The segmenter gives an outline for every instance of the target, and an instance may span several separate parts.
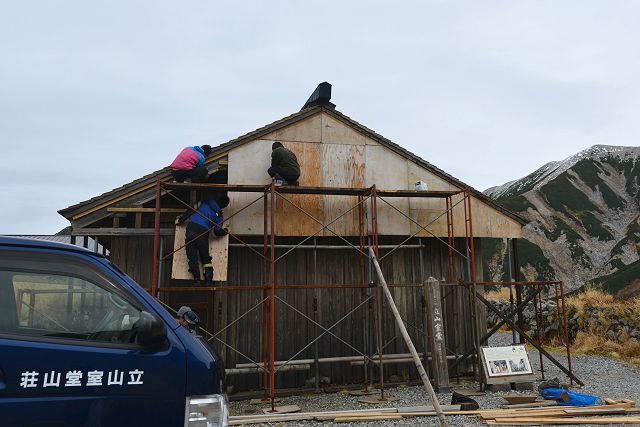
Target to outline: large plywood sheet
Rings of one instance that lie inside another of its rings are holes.
[[[300,195],[287,194],[277,197],[276,206],[276,231],[279,236],[301,236],[314,234],[320,226],[311,217],[323,223],[323,197],[319,195]],[[258,184],[268,184],[271,179],[267,173],[271,160],[271,147],[272,141],[264,140],[257,140],[232,150],[229,154],[229,183],[253,185]],[[263,234],[264,224],[264,204],[262,200],[247,208],[248,204],[263,196],[259,193],[246,193],[230,192],[230,200],[229,213],[225,213],[225,217],[230,217],[230,231],[235,234]],[[314,143],[288,142],[283,141],[285,146],[296,154],[301,167],[301,175],[299,181],[300,186],[322,186],[320,144]],[[291,202],[304,209],[307,215],[286,201],[285,197]]]
[[[416,234],[421,237],[436,236],[447,236],[446,203],[444,199],[428,198],[409,198],[410,216],[415,222],[411,222],[410,229],[411,234]],[[408,181],[409,189],[414,189],[416,181],[421,181],[427,184],[427,189],[431,191],[451,191],[456,189],[453,185],[432,173],[426,169],[419,166],[412,162],[408,162]]]
[[[324,223],[324,200],[322,195],[307,195],[285,194],[277,196],[276,207],[276,231],[279,236],[310,236],[317,232],[321,227],[320,223]],[[323,186],[322,173],[321,144],[314,143],[284,142],[285,146],[295,153],[301,168],[301,175],[298,182],[300,186],[314,187]]]
[[[300,122],[291,125],[267,135],[263,139],[275,141],[278,140],[284,142],[321,142],[322,136],[322,130],[321,126],[322,120],[322,114],[319,113]]]
[[[516,221],[476,198],[472,197],[472,210],[471,215],[473,226],[473,233],[475,237],[522,237],[521,225]],[[447,236],[446,204],[444,199],[426,198],[411,198],[409,202],[410,206],[411,218],[420,224],[411,223],[411,234],[415,233],[419,236],[433,236],[443,237]],[[408,172],[410,189],[418,180],[427,183],[428,190],[443,191],[456,191],[461,189],[414,163],[409,162]],[[457,195],[452,198],[453,205],[454,235],[458,237],[465,237],[465,219],[464,206],[462,202],[462,195]],[[420,229],[430,224],[427,228],[430,232]]]
[[[424,168],[410,161],[409,160],[407,169],[408,173],[408,179],[409,189],[414,189],[416,181],[422,181],[427,184],[428,190],[435,191],[454,191],[459,189],[449,182],[443,179]]]
[[[322,144],[322,177],[323,185],[329,187],[361,188],[365,187],[366,180],[365,151],[365,145]],[[357,196],[339,196],[329,195],[324,197],[324,216],[327,223],[337,220],[328,228],[339,235],[348,235],[352,236],[359,235],[359,229],[358,208],[351,210],[358,202]],[[325,230],[324,235],[329,236],[334,235],[331,231]]]
[[[214,270],[214,281],[227,281],[228,259],[228,248],[229,236],[216,237],[210,232],[209,239],[209,254],[213,257],[212,262]],[[185,248],[181,248],[185,243],[185,238],[186,226],[182,225],[176,227],[176,232],[174,242],[174,250],[178,250],[173,255],[172,270],[171,279],[193,280],[193,277],[188,270],[188,261]],[[203,277],[202,265],[200,267],[201,273],[201,277]]]
[[[313,186],[364,188],[374,184],[381,190],[414,189],[415,181],[425,181],[430,190],[458,190],[454,185],[381,145],[370,144],[370,139],[327,114],[318,114],[286,129],[278,131],[268,138],[254,141],[234,149],[229,154],[229,184],[266,184],[271,180],[266,171],[270,165],[271,145],[274,139],[279,139],[298,156],[302,171],[299,185]],[[280,198],[277,203],[276,229],[279,236],[307,236],[315,234],[321,226],[317,222],[328,223],[357,204],[357,197],[308,195],[285,195],[289,199],[318,221],[311,218]],[[429,198],[386,198],[387,202],[423,226],[434,221],[429,227],[430,232],[421,231],[419,236],[447,236],[444,200]],[[520,224],[487,204],[474,198],[472,208],[475,237],[521,237]],[[419,231],[420,226],[405,218],[383,201],[378,202],[379,233],[390,235],[409,235]],[[262,199],[230,220],[230,230],[237,234],[262,234],[264,205]],[[330,226],[339,235],[358,235],[357,209]],[[261,196],[256,193],[230,193],[230,207],[224,212],[227,218]],[[456,236],[464,236],[464,208],[460,203],[454,210],[454,231]],[[316,131],[321,131],[321,142],[296,142],[297,139],[316,140]],[[326,231],[318,235],[333,235]],[[307,126],[310,130],[302,131]]]
[[[372,144],[377,145],[377,143],[358,132],[357,132],[351,127],[327,114],[322,114],[322,142],[326,144],[359,145]]]
[[[498,238],[505,237],[518,238],[522,237],[522,226],[516,221],[476,198],[472,196],[471,201],[471,217],[474,237],[494,237]],[[464,237],[466,228],[464,204],[462,195],[457,195],[452,197],[452,201],[454,206],[453,213],[454,235],[458,237]],[[444,226],[437,228],[443,230],[442,236],[446,236],[446,217],[442,217],[443,225]]]
[[[507,237],[518,238],[522,237],[522,226],[516,221],[501,213],[485,203],[472,196],[471,203],[471,215],[474,237]],[[434,199],[428,199],[428,204],[433,205],[437,203],[442,203],[442,207],[433,209],[427,208],[423,205],[418,209],[411,209],[411,217],[424,227],[440,215],[438,219],[427,228],[436,236],[443,237],[447,236],[447,226],[444,200]],[[465,237],[465,216],[463,195],[452,196],[453,210],[453,229],[455,237]],[[433,235],[422,230],[418,236],[431,236]],[[420,227],[413,225],[412,232],[418,231]]]
[[[472,200],[472,210],[473,230],[474,236],[481,237],[499,237],[522,238],[522,225],[513,219],[500,212],[494,208],[474,198]]]
[[[231,150],[228,156],[228,184],[247,185],[266,184],[271,181],[267,171],[270,165],[272,141],[264,140],[257,140]],[[261,193],[247,193],[229,192],[230,204],[225,211],[225,217],[229,219],[230,231],[235,234],[263,234],[263,218],[264,204],[260,200],[236,215],[235,214],[252,202],[261,197]]]
[[[446,214],[442,214],[445,210],[445,205],[444,201],[438,200],[429,200],[430,205],[436,205],[439,201],[442,206],[434,206],[431,208],[410,209],[410,217],[414,222],[411,223],[410,230],[411,234],[421,237],[429,237],[436,236],[440,237],[447,236],[447,229]]]
[[[366,146],[366,187],[376,185],[377,189],[400,190],[414,189],[408,185],[408,160],[382,146]],[[378,201],[378,224],[379,234],[396,235],[408,235],[410,231],[410,221],[401,214],[409,216],[409,203],[407,198],[386,198]]]

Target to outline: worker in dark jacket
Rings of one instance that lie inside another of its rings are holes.
[[[283,146],[281,142],[277,141],[272,144],[271,166],[268,170],[268,174],[277,181],[281,181],[290,185],[298,185],[298,179],[300,175],[300,167],[296,155],[291,151]]]
[[[172,175],[175,181],[180,182],[190,182],[198,180],[202,180],[206,178],[208,174],[206,166],[204,165],[206,156],[210,154],[212,150],[212,147],[208,145],[185,147],[174,160],[170,166],[172,170]]]
[[[222,210],[229,205],[229,199],[226,195],[222,195],[215,198],[204,200],[199,204],[195,212],[191,210],[186,214],[179,217],[176,223],[181,224],[185,222],[187,218],[191,218],[186,228],[185,242],[189,268],[189,272],[193,275],[195,284],[199,286],[201,278],[199,264],[201,261],[204,272],[204,279],[207,285],[211,285],[213,281],[213,269],[212,258],[209,253],[209,234],[212,229],[215,235],[220,237],[229,233],[223,226],[224,220]]]

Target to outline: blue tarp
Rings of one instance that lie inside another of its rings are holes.
[[[557,404],[565,406],[585,406],[604,405],[604,401],[598,397],[573,392],[560,388],[546,388],[542,390],[541,394],[543,398],[556,400],[561,398],[562,394],[565,393],[570,397],[570,400],[566,402],[559,400]]]

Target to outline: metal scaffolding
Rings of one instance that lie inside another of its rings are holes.
[[[401,247],[423,247],[409,243],[415,237],[426,234],[435,238],[448,248],[448,282],[457,288],[467,290],[472,309],[472,318],[477,320],[477,304],[485,298],[477,290],[486,283],[477,283],[474,248],[473,224],[471,208],[471,190],[445,191],[379,190],[374,186],[365,188],[306,187],[266,185],[191,184],[164,183],[157,179],[156,186],[154,250],[153,255],[153,280],[150,292],[157,299],[159,292],[224,292],[263,291],[261,300],[215,334],[205,331],[210,340],[216,340],[251,363],[235,366],[238,369],[261,374],[265,397],[273,407],[275,399],[275,373],[308,365],[309,359],[295,359],[311,346],[315,346],[316,388],[318,387],[318,357],[317,342],[326,335],[333,337],[355,352],[356,356],[329,357],[324,362],[355,359],[363,362],[365,388],[370,379],[368,367],[378,364],[381,392],[384,399],[384,370],[385,356],[381,321],[382,299],[374,284],[370,265],[372,258],[368,252],[370,248],[379,262]],[[174,193],[199,190],[257,193],[258,197],[242,207],[227,219],[234,217],[262,200],[264,225],[262,251],[257,250],[260,245],[247,243],[240,236],[230,233],[235,245],[247,248],[262,260],[262,285],[233,285],[217,287],[160,287],[160,261],[168,259],[183,246],[161,256],[160,228],[161,198],[164,193],[189,209],[195,209]],[[359,255],[359,281],[352,284],[277,284],[276,270],[278,262],[295,250],[317,248],[315,238],[323,232],[328,233],[345,244],[340,247],[354,251]],[[275,294],[277,289],[344,289],[361,289],[361,301],[328,328],[319,321]],[[286,361],[275,361],[275,309],[277,303],[303,317],[315,327],[318,335]],[[221,340],[220,334],[262,306],[262,361],[257,361]],[[285,205],[299,212],[318,226],[317,231],[293,245],[276,245],[276,200],[282,200]],[[360,350],[331,331],[353,313],[371,304],[374,305],[372,322],[375,332],[376,356],[367,351],[368,337],[364,334],[365,351]],[[291,194],[357,196],[357,203],[327,222],[321,221],[289,198]],[[385,245],[386,253],[380,256],[378,213],[379,201],[414,225],[416,230],[398,245]],[[419,223],[386,200],[397,197],[410,198],[437,198],[445,200],[445,210],[425,225]],[[332,230],[331,226],[357,209],[358,229],[357,244]],[[454,247],[454,207],[463,203],[465,232],[464,236],[465,248],[463,253]],[[474,344],[474,369],[480,372],[479,359],[480,346],[493,332],[481,337],[478,322],[471,324]],[[447,237],[445,241],[428,228],[445,215],[447,223]],[[564,317],[562,322],[563,332],[567,331],[564,293],[560,282],[547,282],[536,286],[555,285],[560,299]],[[541,289],[507,315],[500,313],[506,324],[516,325],[509,319],[521,312],[523,306],[542,293]],[[467,279],[454,278],[454,261],[458,257],[466,266]],[[458,366],[472,354],[459,355],[459,342],[454,342],[454,362],[450,369]],[[426,363],[428,357],[426,347],[423,356]],[[277,257],[276,248],[285,250]],[[410,285],[394,285],[398,287],[417,287]],[[454,203],[454,196],[460,199]],[[455,338],[460,331],[454,331]],[[567,335],[566,347],[569,352]]]

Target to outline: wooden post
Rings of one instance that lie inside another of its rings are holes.
[[[512,239],[513,263],[513,277],[516,282],[520,282],[520,265],[518,245],[518,238]],[[517,315],[517,321],[518,327],[522,330],[524,330],[524,318],[522,309],[519,309]],[[522,301],[523,297],[522,292],[522,286],[516,286],[516,306],[520,305]],[[519,333],[519,343],[524,344],[525,340],[523,336]]]
[[[445,332],[443,322],[443,311],[441,301],[441,291],[439,281],[433,277],[429,277],[423,284],[425,297],[427,304],[428,332],[429,346],[431,350],[431,361],[432,367],[431,371],[434,377],[435,383],[435,389],[439,392],[450,392],[448,369],[446,354]]]
[[[155,204],[154,227],[153,266],[153,274],[151,286],[151,293],[154,298],[157,297],[157,290],[159,278],[160,246],[160,224],[161,226],[160,217],[161,202],[162,188],[159,176],[156,180],[156,197]]]
[[[374,317],[376,337],[376,346],[379,360],[382,361],[383,355],[383,348],[382,317],[383,316],[382,311],[383,306],[382,297],[382,292],[379,287],[376,291],[375,305],[374,310]],[[385,391],[384,382],[384,363],[380,363],[378,367],[380,378],[379,384],[380,394],[380,400],[384,401],[385,397],[384,395]]]
[[[419,356],[405,326],[388,287],[373,249],[370,246],[369,250],[371,259],[372,259],[378,276],[380,286],[386,297],[396,321],[396,323],[411,354],[419,374],[429,395],[440,422],[441,426],[450,427],[440,405],[434,390],[430,382],[426,372],[422,364]]]

